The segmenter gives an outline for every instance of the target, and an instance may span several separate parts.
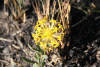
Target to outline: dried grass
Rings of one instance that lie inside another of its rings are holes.
[[[5,0],[5,5],[9,7],[11,12],[13,15],[14,19],[20,22],[21,23],[25,22],[24,23],[26,22],[26,13],[25,12],[29,9],[25,9],[24,11],[23,7],[25,6],[21,5],[21,3],[17,0],[9,0],[11,1],[7,0],[8,1]]]
[[[71,5],[69,4],[69,0],[62,2],[62,5],[61,2],[58,0],[59,7],[61,19],[60,18],[60,22],[62,22],[65,32],[65,38],[63,42],[61,42],[61,49],[63,49],[67,46],[71,45],[70,44],[70,32],[71,32],[70,28],[70,24],[69,20],[70,12]],[[64,51],[66,50],[62,50]],[[65,46],[65,44],[66,44],[66,45]]]
[[[37,1],[35,1],[36,5],[36,7],[33,3],[33,8],[34,8],[37,15],[38,19],[39,20],[43,19],[44,16],[48,17],[50,19],[54,19],[55,14],[58,14],[56,18],[56,20],[62,22],[63,28],[64,26],[65,34],[65,38],[64,38],[62,42],[61,40],[61,44],[60,49],[63,54],[64,51],[68,51],[66,49],[64,49],[70,45],[70,32],[71,32],[70,28],[70,24],[69,19],[71,6],[69,2],[69,0],[65,1],[61,1],[63,0],[59,1],[59,0],[58,1],[59,8],[56,8],[57,2],[57,1],[54,0],[53,3],[53,7],[50,7],[50,0],[44,0],[42,1],[43,11],[41,11],[39,5],[39,1],[37,4]]]

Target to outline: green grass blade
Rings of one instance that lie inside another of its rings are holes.
[[[41,49],[39,45],[40,44],[36,45],[39,50],[39,53],[40,51],[43,55],[44,53],[43,49]]]
[[[39,52],[41,51],[37,49],[32,47],[28,44],[29,48],[32,50],[34,50]]]
[[[28,63],[29,63],[33,64],[38,62],[32,61],[24,57],[20,57],[23,58],[21,59]]]
[[[41,67],[45,66],[44,65],[44,58],[41,63]]]

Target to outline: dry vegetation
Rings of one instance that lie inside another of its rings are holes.
[[[89,67],[100,66],[100,46],[99,48],[100,40],[100,30],[100,9],[99,11],[100,8],[96,1],[95,0],[91,1],[90,0],[86,1],[75,0],[4,0],[4,5],[2,5],[3,9],[3,10],[0,11],[0,66],[3,67],[33,67],[33,64],[37,61],[34,57],[39,55],[35,49],[40,49],[36,44],[35,46],[35,42],[33,39],[32,34],[37,23],[37,21],[41,20],[45,17],[49,18],[47,19],[48,21],[53,20],[57,20],[55,21],[60,22],[64,29],[64,37],[60,42],[60,43],[59,47],[55,48],[54,49],[50,51],[48,50],[45,52],[46,56],[47,59],[43,60],[43,62],[45,62],[43,67],[79,67],[84,67],[82,66]],[[42,48],[41,51],[39,50],[41,54]]]

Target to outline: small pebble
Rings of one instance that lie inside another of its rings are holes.
[[[8,54],[10,51],[8,47],[7,47],[5,48],[4,48],[3,52],[4,54]]]

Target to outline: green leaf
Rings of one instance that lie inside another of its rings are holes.
[[[37,59],[37,62],[40,63],[40,59]]]
[[[40,55],[41,54],[37,53],[36,52],[37,62],[40,63]]]
[[[39,45],[39,42],[38,45],[36,45],[38,49],[41,49]]]
[[[36,33],[35,29],[33,33],[36,34]]]
[[[19,4],[20,2],[22,6],[23,5],[23,1],[21,0],[19,0]]]
[[[28,43],[29,48],[32,50],[38,51],[39,53],[39,50],[35,48],[31,47]]]
[[[45,66],[44,65],[44,58],[41,63],[41,67]]]
[[[36,44],[37,48],[41,51],[38,52],[42,52],[40,53],[44,54],[44,50],[40,48],[39,44],[39,42],[37,46]]]
[[[38,59],[36,55],[34,55],[34,58],[37,60]]]
[[[36,63],[32,65],[34,66],[32,67],[38,67],[40,66]]]
[[[38,62],[32,61],[24,57],[21,57],[23,61],[24,60],[26,62],[33,64]]]
[[[40,58],[40,54],[38,53],[37,53],[34,55],[35,59],[39,59]]]
[[[41,2],[43,1],[41,0],[40,0]]]
[[[46,55],[42,55],[42,58],[47,59],[48,59],[48,56]]]
[[[31,47],[28,43],[29,48],[32,50],[34,50],[42,53],[43,55],[44,53],[43,49],[41,49],[39,45],[40,44],[36,45],[38,49]]]

